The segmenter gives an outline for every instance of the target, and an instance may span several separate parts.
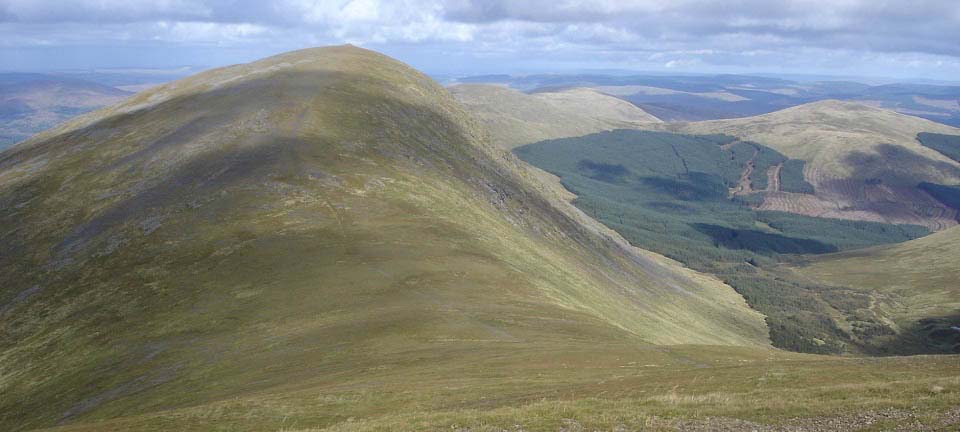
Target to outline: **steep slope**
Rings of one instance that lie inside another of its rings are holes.
[[[90,421],[195,406],[266,393],[320,401],[312,391],[394,372],[410,380],[444,370],[446,382],[475,367],[501,374],[529,365],[552,364],[565,356],[618,358],[621,352],[652,344],[752,345],[748,356],[763,356],[769,343],[763,319],[727,286],[656,255],[638,252],[570,207],[553,188],[488,139],[444,88],[399,62],[365,50],[347,46],[293,52],[249,64],[213,70],[138,94],[123,103],[77,118],[0,154],[0,425],[9,430]],[[317,413],[319,425],[343,420],[335,407]]]
[[[587,88],[575,88],[561,91],[526,94],[504,86],[476,84],[453,85],[450,90],[471,113],[488,127],[496,144],[508,149],[521,145],[551,139],[584,135],[605,130],[621,128],[635,128],[643,124],[661,122],[656,118],[626,101]]]
[[[960,318],[960,267],[957,263],[960,258],[960,228],[955,227],[926,237],[891,246],[870,248],[858,251],[828,255],[812,260],[799,269],[802,273],[818,280],[884,294],[887,302],[876,306],[889,309],[900,327],[918,327],[926,345],[939,345],[941,349],[960,353]]]
[[[26,138],[33,134],[58,124],[78,114],[118,102],[132,94],[115,88],[77,79],[40,74],[0,73],[0,150]]]
[[[921,132],[960,134],[960,129],[858,103],[829,100],[794,107],[756,117],[668,125],[665,129],[690,133],[724,133],[771,147],[791,158],[807,161],[802,174],[815,189],[814,195],[777,190],[767,194],[761,209],[785,211],[816,216],[885,222],[919,224],[937,230],[956,225],[957,210],[935,199],[917,187],[919,183],[960,184],[960,164],[917,142],[917,134]]]

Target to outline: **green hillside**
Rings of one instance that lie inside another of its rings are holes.
[[[729,286],[667,258],[637,249],[569,204],[558,185],[490,142],[487,131],[442,87],[408,66],[369,51],[347,46],[293,52],[248,64],[213,70],[148,91],[44,133],[0,155],[0,430],[121,431],[500,430],[620,429],[687,430],[787,424],[810,430],[824,423],[839,431],[857,424],[944,426],[953,423],[960,400],[960,368],[953,357],[869,359],[821,357],[772,349],[763,317]]]
[[[640,255],[604,235],[594,233],[540,193],[515,160],[492,145],[443,88],[404,65],[369,51],[343,47],[290,53],[251,64],[215,70],[164,86],[45,134],[0,155],[0,216],[3,226],[0,286],[3,309],[0,422],[12,428],[34,427],[197,404],[307,380],[323,381],[416,358],[467,358],[494,345],[539,350],[591,342],[765,346],[768,342],[763,320],[731,288],[665,260]]]

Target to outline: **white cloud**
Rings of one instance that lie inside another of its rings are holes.
[[[847,63],[864,58],[880,59],[875,64],[941,68],[951,66],[960,55],[960,2],[953,0],[916,0],[909,2],[869,0],[535,0],[521,1],[497,0],[127,0],[0,0],[0,47],[100,45],[135,42],[209,46],[294,47],[311,44],[346,42],[384,47],[416,45],[466,55],[524,60],[536,55],[559,62],[647,62],[654,67],[724,67],[739,61],[744,67],[795,64],[822,65],[826,59],[843,58]],[[806,57],[812,52],[818,52],[817,58]]]
[[[159,40],[183,42],[228,43],[236,42],[265,34],[269,32],[268,28],[260,25],[244,23],[237,24],[204,22],[157,22],[154,39]]]
[[[94,22],[107,21],[116,22],[144,20],[150,20],[158,18],[191,18],[195,19],[210,18],[214,15],[214,11],[206,2],[199,0],[155,0],[151,1],[133,0],[60,0],[56,1],[34,0],[1,0],[0,5],[0,17],[4,17],[7,21],[30,22]]]

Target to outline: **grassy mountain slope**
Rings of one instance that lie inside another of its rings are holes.
[[[58,124],[78,114],[115,103],[128,97],[131,93],[111,87],[73,78],[36,74],[9,73],[0,75],[0,150],[26,138],[33,134]]]
[[[960,352],[960,332],[950,327],[960,327],[960,287],[957,283],[960,278],[960,268],[957,264],[960,257],[960,229],[954,228],[900,244],[822,256],[808,262],[799,271],[815,279],[857,288],[862,290],[886,294],[889,301],[877,305],[889,310],[901,327],[919,327],[927,344],[940,345],[945,349]]]
[[[471,113],[488,127],[495,143],[509,149],[521,145],[549,139],[584,135],[595,132],[619,128],[634,128],[642,124],[660,122],[656,118],[626,101],[589,89],[577,88],[554,92],[544,92],[528,94],[499,85],[464,84],[452,86],[450,90]]]
[[[325,391],[349,392],[351,384],[377,392],[377,376],[395,384],[446,379],[405,396],[386,384],[377,404],[399,410],[457,391],[460,376],[502,378],[503,387],[521,384],[505,378],[517,373],[532,385],[512,390],[536,394],[565,385],[560,380],[534,386],[538,376],[570,356],[588,362],[592,351],[614,363],[620,352],[677,344],[749,346],[748,358],[769,352],[765,322],[731,288],[661,257],[636,251],[577,212],[524,165],[492,143],[444,88],[404,65],[381,55],[349,46],[293,52],[249,64],[213,70],[138,94],[125,102],[82,116],[0,154],[0,426],[15,430],[206,406],[246,428],[244,413],[218,404],[282,394],[304,407],[323,402]],[[336,424],[342,409],[327,403],[309,424]],[[180,429],[200,421],[164,418],[153,427]],[[667,354],[669,360],[681,365],[685,354]]]

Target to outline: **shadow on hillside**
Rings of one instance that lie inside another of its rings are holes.
[[[935,177],[960,177],[960,169],[947,162],[931,159],[899,146],[888,144],[882,144],[876,147],[876,153],[869,153],[857,151],[848,154],[844,159],[844,163],[854,169],[852,178],[870,182],[882,182],[882,183],[914,186],[923,181],[939,180]]]
[[[625,176],[629,175],[630,171],[622,165],[616,164],[599,163],[584,158],[577,163],[577,169],[585,175],[590,178],[608,183],[622,183]]]
[[[639,179],[641,185],[659,194],[668,196],[681,201],[720,201],[726,199],[727,190],[717,175],[699,172],[683,173],[674,178],[648,176]]]
[[[744,249],[763,254],[769,253],[784,254],[819,254],[835,252],[839,250],[836,246],[814,240],[796,238],[753,230],[735,229],[712,224],[696,223],[691,225],[698,231],[711,237],[715,245],[731,249]]]

